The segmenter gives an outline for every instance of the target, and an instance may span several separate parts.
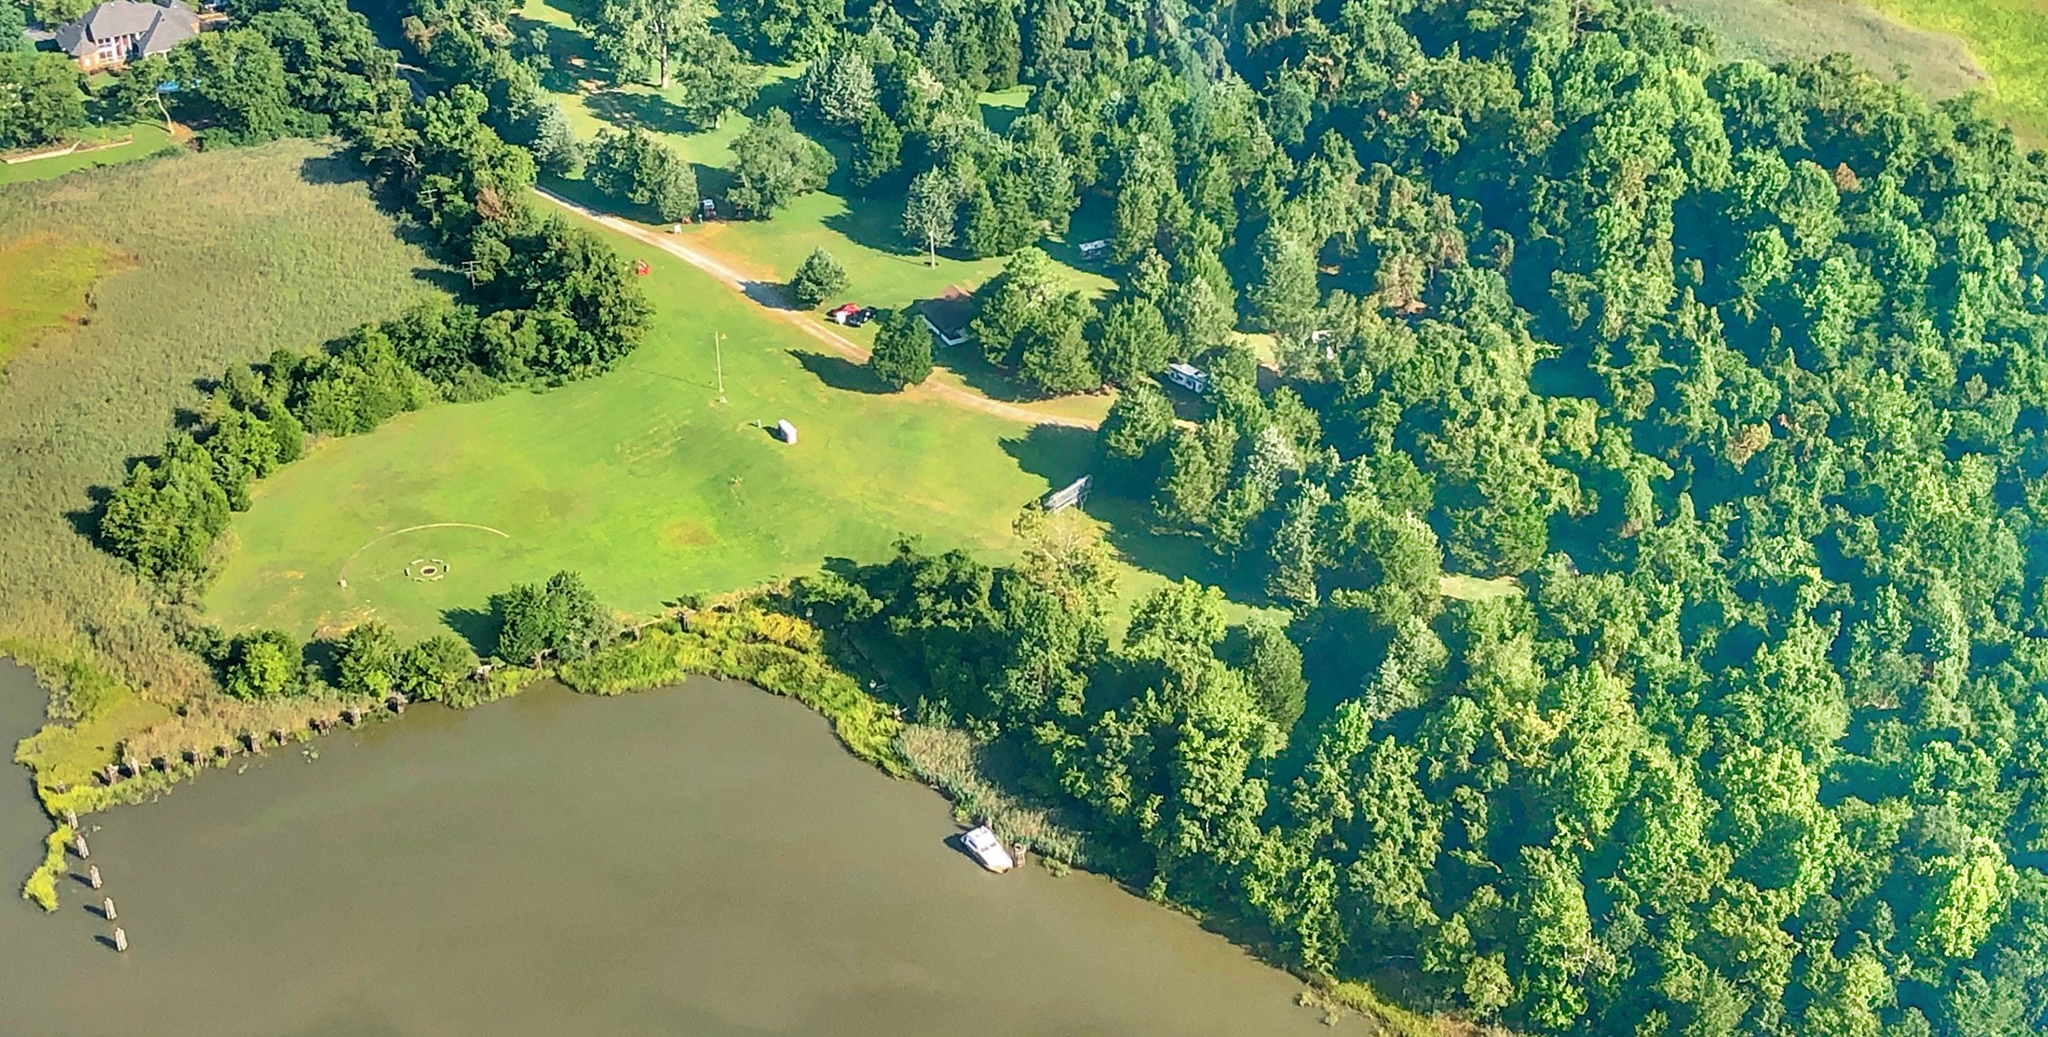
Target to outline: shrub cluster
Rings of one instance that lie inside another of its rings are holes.
[[[619,642],[560,669],[561,680],[575,689],[593,694],[614,695],[671,684],[693,674],[746,681],[773,693],[793,698],[829,718],[836,735],[855,755],[898,777],[911,773],[897,740],[903,726],[892,709],[831,663],[821,654],[821,632],[805,621],[747,602],[729,611],[712,610],[693,613],[686,627],[678,629],[648,628],[633,640]]]
[[[662,222],[680,221],[694,216],[699,200],[695,171],[690,163],[640,129],[634,128],[624,131],[606,131],[599,134],[586,166],[586,177],[593,186],[615,200],[644,209]]]

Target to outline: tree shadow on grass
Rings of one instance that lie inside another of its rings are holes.
[[[804,309],[794,304],[784,284],[775,282],[752,280],[740,282],[739,287],[747,298],[765,309],[797,312]]]
[[[659,94],[607,90],[587,96],[585,103],[589,110],[600,119],[618,126],[633,127],[657,133],[693,134],[704,129],[680,107]]]
[[[724,198],[735,180],[732,174],[724,168],[693,161],[691,164],[695,173],[699,192],[702,197],[718,199]]]
[[[542,173],[538,179],[540,186],[546,190],[576,204],[601,212],[611,212],[616,204],[586,179],[570,179]]]
[[[1065,486],[1087,473],[1096,460],[1096,447],[1093,433],[1088,430],[1064,426],[1038,425],[1019,436],[1005,438],[1000,441],[1001,448],[1014,459],[1024,471],[1040,477],[1055,487]]]
[[[982,103],[978,105],[979,112],[985,125],[998,136],[1007,136],[1012,126],[1025,112],[1026,108]]]
[[[1004,402],[1019,403],[1036,402],[1047,398],[1042,394],[1030,391],[1006,371],[988,362],[975,342],[955,347],[939,347],[934,362],[957,375],[967,386],[987,397]]]
[[[551,5],[567,14],[579,25],[586,25],[594,20],[601,5],[601,0],[551,0]]]
[[[874,250],[902,263],[924,266],[926,259],[925,253],[912,247],[902,234],[900,205],[885,201],[866,201],[835,190],[845,202],[845,210],[827,217],[823,222],[825,227],[864,247]],[[957,258],[943,248],[940,252],[942,257]]]
[[[459,298],[468,296],[473,287],[465,274],[442,267],[419,266],[410,271],[413,279],[443,293]]]
[[[662,223],[649,208],[606,195],[587,179],[568,179],[551,175],[542,175],[539,179],[540,186],[562,198],[602,215],[614,215],[627,220],[652,224]]]
[[[809,372],[830,388],[873,395],[889,395],[895,390],[875,376],[867,367],[840,356],[793,349],[786,351]]]
[[[796,95],[800,85],[800,77],[787,77],[763,83],[752,102],[741,110],[749,119],[754,119],[771,110],[793,111],[796,106]]]
[[[315,667],[331,681],[338,679],[339,641],[316,637],[307,641],[302,649],[301,660],[303,664]]]
[[[442,611],[441,620],[469,645],[479,658],[488,658],[496,648],[499,637],[501,623],[495,611],[489,608],[476,608],[454,607]],[[514,660],[522,664],[525,660]]]
[[[1149,506],[1143,502],[1105,492],[1091,494],[1083,510],[1105,523],[1107,543],[1132,565],[1175,581],[1186,579],[1221,588],[1232,601],[1258,606],[1272,604],[1262,585],[1216,554],[1204,539],[1155,527]]]
[[[299,175],[305,183],[320,185],[364,182],[368,176],[367,170],[344,152],[337,151],[330,154],[311,156],[301,161]]]
[[[101,521],[108,503],[113,495],[113,488],[105,486],[91,486],[85,490],[86,506],[64,512],[64,517],[75,533],[104,550],[107,546],[100,536]],[[132,460],[124,470],[132,466]]]
[[[538,29],[544,35],[547,64],[540,77],[541,84],[547,91],[574,94],[581,90],[577,72],[594,72],[603,61],[588,36],[572,29],[528,18],[515,13],[507,20],[507,26],[516,38],[527,39]],[[572,65],[570,59],[582,59],[581,66]]]

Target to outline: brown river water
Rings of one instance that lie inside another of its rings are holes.
[[[1087,874],[1054,877],[1036,866],[1001,877],[985,873],[947,843],[957,829],[942,798],[917,784],[889,779],[841,751],[821,717],[747,686],[706,680],[619,699],[583,698],[552,685],[463,714],[434,708],[313,742],[317,761],[295,747],[203,776],[157,802],[90,817],[90,843],[132,947],[116,955],[90,890],[67,877],[62,910],[49,917],[23,902],[0,902],[0,1037],[628,1037],[917,1037],[1224,1037],[1328,1033],[1314,1012],[1292,1003],[1300,984],[1184,918]],[[18,767],[0,789],[0,862],[12,884],[36,861],[44,824]],[[9,744],[36,724],[42,698],[23,672],[0,660],[0,737]]]

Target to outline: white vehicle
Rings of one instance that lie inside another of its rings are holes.
[[[990,827],[983,825],[962,834],[962,844],[971,855],[988,870],[997,873],[1004,873],[1016,866],[1014,860]]]
[[[1206,394],[1208,376],[1205,371],[1184,363],[1173,363],[1168,366],[1167,377],[1170,381],[1183,387],[1198,395]]]

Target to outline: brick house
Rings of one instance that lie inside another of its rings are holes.
[[[179,0],[140,3],[133,0],[110,0],[92,7],[83,17],[56,30],[55,40],[59,48],[74,59],[83,72],[120,67],[136,59],[163,54],[200,31],[200,19],[193,9]]]

